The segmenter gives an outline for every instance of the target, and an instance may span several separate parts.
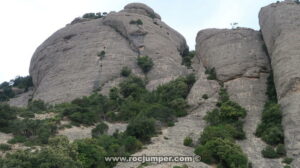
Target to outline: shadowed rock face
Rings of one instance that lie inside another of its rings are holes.
[[[292,1],[285,1],[280,3],[275,3],[261,9],[259,16],[261,28],[261,30],[269,52],[274,75],[274,80],[278,96],[279,102],[283,111],[283,123],[285,134],[285,143],[287,148],[288,154],[296,159],[293,163],[296,167],[300,165],[300,98],[300,73],[299,69],[300,61],[300,5]]]
[[[262,47],[264,43],[259,32],[249,29],[240,28],[235,30],[221,29],[208,29],[199,32],[197,38],[197,48],[196,46],[197,57],[206,68],[215,68],[217,74],[217,78],[224,83],[232,100],[238,103],[247,110],[247,116],[245,120],[244,130],[245,130],[247,139],[239,142],[243,150],[247,155],[255,168],[260,168],[281,167],[280,160],[270,160],[264,159],[261,155],[261,150],[267,145],[254,135],[257,126],[260,121],[262,109],[267,98],[265,94],[266,90],[266,82],[269,72],[269,64],[267,55]]]
[[[181,75],[187,74],[188,70],[181,64],[181,54],[187,47],[185,40],[181,35],[161,21],[159,15],[155,13],[152,9],[143,4],[134,3],[128,5],[121,11],[117,13],[110,13],[105,17],[94,20],[87,19],[68,25],[55,33],[44,42],[36,51],[32,58],[30,66],[30,72],[35,87],[33,99],[41,99],[49,103],[57,103],[70,101],[76,98],[91,94],[92,91],[103,87],[103,93],[107,93],[110,87],[116,85],[121,80],[120,73],[122,67],[127,66],[132,69],[134,74],[142,76],[143,74],[136,64],[136,60],[139,55],[147,55],[152,58],[155,64],[153,68],[147,75],[149,81],[148,88],[151,89],[155,88],[160,84],[167,82]],[[130,21],[142,20],[143,25],[130,24]],[[104,53],[101,57],[101,52]]]

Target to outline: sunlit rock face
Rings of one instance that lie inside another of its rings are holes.
[[[148,56],[152,58],[154,63],[154,67],[147,75],[149,82],[146,88],[153,89],[160,84],[167,82],[181,75],[187,74],[188,70],[180,64],[182,59],[181,55],[187,47],[185,39],[177,32],[162,22],[160,16],[154,12],[151,8],[143,4],[134,3],[128,5],[120,12],[112,12],[100,19],[85,19],[74,22],[59,30],[49,37],[42,45],[38,47],[32,58],[30,66],[30,71],[35,87],[33,99],[41,99],[48,103],[59,103],[73,100],[75,98],[91,94],[95,90],[102,88],[103,92],[107,93],[110,87],[115,86],[121,80],[120,73],[122,67],[126,66],[132,69],[135,74],[140,76],[144,75],[136,63],[137,56]],[[143,24],[131,24],[130,21],[137,21],[139,18]]]

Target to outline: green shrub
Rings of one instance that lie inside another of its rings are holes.
[[[108,125],[102,122],[101,123],[97,125],[93,130],[92,128],[92,137],[94,137],[94,138],[106,133],[107,133],[108,129],[109,129]]]
[[[220,108],[220,115],[221,119],[225,121],[229,121],[233,122],[236,121],[241,118],[245,118],[246,116],[246,110],[243,108],[238,104],[232,101],[227,101],[223,103],[222,104]]]
[[[240,147],[235,144],[231,141],[224,139],[217,138],[213,140],[208,142],[204,145],[199,145],[195,150],[195,154],[201,156],[201,160],[206,163],[209,164],[217,163],[221,163],[224,165],[230,165],[230,167],[248,168],[248,160],[246,156],[242,151]]]
[[[120,86],[120,92],[125,98],[131,96],[136,98],[138,97],[146,91],[145,86],[145,82],[141,79],[135,76],[130,76],[130,77],[126,79],[122,82],[121,82],[119,86]]]
[[[155,123],[156,122],[152,119],[147,118],[143,116],[141,116],[134,119],[130,122],[129,123],[126,130],[126,134],[130,136],[134,136],[135,137],[143,142],[148,142],[152,136],[156,134]]]
[[[187,49],[184,50],[182,54],[182,65],[184,65],[189,68],[191,68],[192,63],[192,59],[193,59],[195,55],[195,51],[189,51],[188,47]]]
[[[32,77],[30,76],[20,77],[22,76],[17,76],[14,80],[10,80],[12,81],[10,82],[14,84],[11,86],[16,87],[21,89],[25,89],[26,92],[29,89],[27,88],[33,87]]]
[[[291,168],[291,166],[287,165],[285,165],[284,168]]]
[[[29,102],[28,106],[28,110],[32,111],[32,112],[36,113],[44,111],[48,110],[47,109],[47,107],[45,103],[41,100],[32,100],[34,101]]]
[[[8,143],[11,144],[22,143],[26,142],[26,137],[17,135],[12,138],[13,139],[8,140]]]
[[[285,156],[286,154],[286,150],[284,145],[283,144],[279,144],[276,148],[276,152],[278,156]]]
[[[203,94],[205,95],[202,95],[203,100],[204,99],[208,99],[208,95],[207,94]]]
[[[210,80],[217,80],[217,75],[215,69],[216,68],[210,68],[212,69],[208,68],[207,68],[205,72],[205,74],[209,75],[208,76],[207,79]]]
[[[97,53],[97,56],[101,58],[99,59],[103,59],[104,58],[106,53],[105,52],[103,49],[102,51]]]
[[[183,141],[184,146],[190,146],[190,148],[193,144],[193,141],[191,137],[185,137],[184,142]]]
[[[141,19],[136,19],[138,20],[132,20],[131,19],[130,24],[140,25],[143,25],[143,23]]]
[[[101,146],[97,145],[97,141],[94,139],[82,139],[84,140],[79,140],[75,141],[76,146],[78,147],[77,152],[78,150],[78,157],[80,162],[82,163],[83,167],[91,168],[94,167],[105,167],[105,163],[104,156],[106,156],[106,151]]]
[[[35,114],[31,111],[25,111],[21,113],[20,116],[20,117],[27,118],[34,118],[35,116]]]
[[[266,103],[266,104],[262,114],[262,121],[258,126],[255,135],[262,138],[265,142],[271,145],[276,145],[282,143],[283,143],[284,140],[283,129],[281,125],[282,115],[282,113],[278,104],[270,102]]]
[[[1,104],[0,102],[0,130],[1,132],[5,132],[7,133],[11,132],[11,128],[12,122],[13,120],[17,119],[16,112],[17,114],[17,110],[14,108],[13,108],[6,104]]]
[[[97,13],[87,13],[82,16],[82,18],[91,19],[96,19],[101,18],[105,15],[103,15],[99,12]]]
[[[25,136],[25,141],[27,145],[36,144],[47,144],[50,137],[51,136],[55,134],[57,129],[56,123],[52,121],[47,119],[45,120],[37,120],[26,119],[22,120],[18,120],[14,121],[12,128],[12,131],[15,137],[15,138],[10,141],[10,143],[19,142],[24,142],[24,138]]]
[[[160,104],[151,104],[153,105],[149,105],[143,112],[143,116],[144,115],[148,117],[152,117],[157,120],[161,121],[163,123],[167,123],[169,121],[174,121],[175,119],[175,113],[172,109]]]
[[[11,146],[7,144],[0,144],[0,150],[3,151],[7,151],[11,150]]]
[[[213,126],[209,126],[204,129],[202,134],[199,140],[202,145],[203,143],[203,145],[210,141],[211,141],[217,138],[232,140],[234,140],[233,139],[235,132],[235,128],[230,125],[226,124],[228,125],[221,125]]]
[[[263,157],[268,158],[277,158],[278,156],[278,155],[272,146],[268,146],[264,149],[263,149],[261,153],[262,153]]]
[[[282,162],[287,164],[291,164],[293,160],[293,158],[285,157],[287,158],[284,158]]]
[[[134,137],[130,136],[126,136],[128,137],[125,137],[123,143],[126,151],[130,152],[128,153],[133,153],[141,149],[142,147],[142,143]]]
[[[151,58],[147,56],[141,56],[137,58],[137,63],[140,68],[141,68],[144,73],[148,73],[152,68],[154,64]]]
[[[131,69],[130,69],[127,67],[123,67],[121,71],[121,76],[126,77],[128,77],[131,73]]]

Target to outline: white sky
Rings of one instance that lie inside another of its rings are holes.
[[[28,75],[30,60],[36,48],[54,32],[72,21],[76,17],[81,16],[85,13],[92,12],[102,12],[119,11],[127,4],[133,2],[141,2],[146,4],[152,8],[161,15],[163,21],[181,33],[186,39],[191,49],[194,49],[196,35],[198,31],[207,28],[230,28],[230,23],[237,22],[242,27],[247,27],[259,30],[258,21],[258,13],[260,8],[276,1],[277,0],[139,0],[137,1],[131,0],[42,0],[0,0],[0,14],[1,18],[0,33],[0,82],[7,81],[14,78],[19,75],[23,76]]]

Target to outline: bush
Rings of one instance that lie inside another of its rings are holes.
[[[13,83],[12,86],[15,87],[22,89],[25,89],[26,92],[28,90],[28,88],[33,87],[32,77],[30,76],[20,77],[22,76],[18,76],[13,80],[11,80],[11,83]]]
[[[138,20],[132,20],[131,19],[130,24],[140,25],[143,25],[143,23],[141,19],[136,19]]]
[[[148,107],[143,111],[143,115],[147,116],[148,117],[152,117],[157,120],[161,121],[163,123],[168,123],[170,121],[174,121],[175,119],[175,113],[172,109],[160,104],[151,104],[153,105],[148,105]]]
[[[35,113],[45,111],[47,110],[47,107],[45,103],[41,100],[34,100],[30,102],[29,102],[28,106],[28,110],[29,110]]]
[[[208,76],[207,79],[210,80],[217,80],[217,75],[215,69],[216,68],[210,68],[212,69],[208,68],[207,68],[205,72],[205,74],[209,75]]]
[[[82,18],[91,19],[96,19],[101,18],[104,16],[99,12],[97,13],[87,13],[82,16]]]
[[[140,97],[138,96],[146,92],[145,86],[145,82],[141,79],[135,76],[130,76],[130,77],[126,79],[122,82],[121,82],[119,86],[120,86],[120,92],[125,98],[131,96],[135,98]]]
[[[287,158],[284,158],[282,162],[287,164],[291,164],[293,160],[293,158],[285,157]]]
[[[130,152],[128,153],[133,153],[141,149],[142,147],[142,143],[134,137],[130,136],[126,136],[128,137],[124,138],[124,142],[123,143],[126,151]]]
[[[155,123],[156,122],[152,119],[147,118],[143,116],[141,116],[134,119],[130,122],[129,123],[126,130],[126,134],[130,136],[134,136],[135,137],[143,142],[149,142],[151,137],[156,134]]]
[[[147,56],[141,56],[137,58],[137,63],[140,68],[141,68],[144,73],[148,73],[150,71],[154,64],[151,58]]]
[[[261,151],[263,152],[261,152],[263,156],[263,157],[268,158],[277,158],[278,156],[278,155],[272,146],[268,146],[263,150]]]
[[[7,133],[11,132],[11,129],[12,121],[18,118],[16,116],[17,110],[14,108],[13,108],[6,104],[0,104],[0,131]]]
[[[283,144],[279,144],[276,149],[276,152],[278,156],[285,156],[286,154],[286,150],[284,145]]]
[[[7,144],[0,144],[0,150],[3,151],[7,151],[11,150],[11,146]]]
[[[270,102],[267,102],[265,106],[262,115],[262,121],[258,126],[255,135],[262,138],[265,142],[271,145],[276,145],[284,142],[284,138],[283,129],[281,125],[282,115],[282,113],[278,104]]]
[[[203,94],[205,95],[202,95],[203,100],[204,99],[208,99],[208,95],[207,94]]]
[[[8,140],[8,143],[11,144],[22,143],[26,142],[26,137],[17,135],[12,138],[13,139]]]
[[[189,146],[190,148],[193,144],[193,141],[191,137],[185,137],[184,142],[183,141],[184,146]]]
[[[98,52],[97,54],[98,58],[99,56],[101,60],[102,59],[104,58],[106,53],[104,52],[106,51],[100,51],[102,52]]]
[[[248,160],[246,156],[242,151],[240,147],[235,144],[231,141],[224,139],[223,139],[218,138],[208,142],[204,145],[200,145],[195,149],[195,153],[199,156],[201,156],[201,160],[206,163],[209,164],[218,163],[222,163],[222,165],[230,165],[230,167],[248,168]]]
[[[94,138],[106,133],[107,133],[108,129],[109,129],[108,125],[102,122],[101,123],[97,125],[93,130],[92,128],[92,137],[94,137]]]
[[[195,55],[195,51],[189,51],[189,49],[185,49],[183,53],[182,54],[182,65],[184,65],[189,68],[191,68],[192,63],[192,59],[193,59]]]
[[[20,116],[20,117],[27,118],[34,118],[35,116],[35,114],[33,112],[29,111],[25,111],[21,113]]]
[[[235,138],[233,138],[235,133],[235,128],[230,125],[219,125],[217,126],[209,126],[204,129],[202,134],[199,140],[202,145],[203,143],[203,145],[210,141],[211,141],[217,138],[232,140]]]
[[[94,139],[86,139],[82,140],[79,140],[75,141],[75,143],[78,148],[78,157],[80,162],[82,163],[83,167],[91,168],[94,167],[105,167],[105,163],[104,156],[106,156],[106,151],[101,146],[97,145],[97,141]]]
[[[121,76],[126,77],[128,77],[131,73],[131,69],[130,69],[127,67],[123,67],[121,71]]]
[[[44,120],[37,120],[26,119],[22,120],[18,120],[14,121],[12,128],[12,131],[15,137],[15,138],[10,141],[10,143],[22,142],[26,141],[27,145],[36,144],[47,144],[50,137],[51,136],[55,134],[57,129],[56,123],[48,119]]]

